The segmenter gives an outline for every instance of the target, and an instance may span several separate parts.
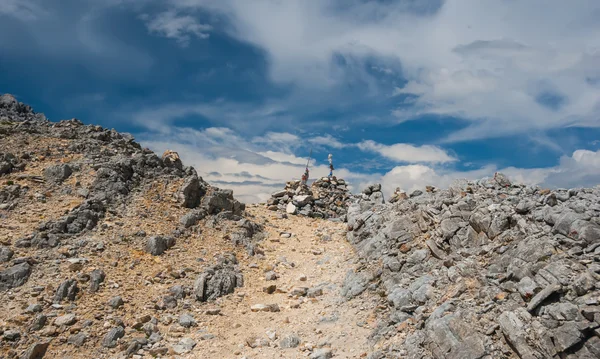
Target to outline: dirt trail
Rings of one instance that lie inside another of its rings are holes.
[[[309,348],[314,348],[313,354],[320,347],[326,352],[329,348],[336,358],[355,358],[363,356],[368,350],[367,339],[374,325],[373,310],[376,305],[375,299],[355,299],[348,302],[341,299],[340,290],[347,271],[353,268],[356,256],[344,237],[344,224],[295,216],[285,219],[278,219],[276,214],[259,207],[247,209],[258,218],[266,218],[269,237],[263,244],[265,255],[263,259],[252,257],[241,261],[245,284],[232,295],[198,309],[217,307],[221,309],[221,315],[201,315],[198,328],[189,335],[199,343],[188,358],[301,358],[311,355]],[[314,298],[291,295],[294,288],[322,288],[323,294]],[[302,340],[298,347],[285,349],[279,347],[281,339],[295,334]],[[250,307],[257,304],[278,304],[280,312],[252,312]],[[280,278],[267,281],[264,274],[272,269]],[[262,290],[269,285],[276,285],[277,291],[271,295]],[[291,238],[281,238],[281,232],[291,233]],[[254,349],[248,343],[263,343]],[[202,340],[202,335],[212,339]]]

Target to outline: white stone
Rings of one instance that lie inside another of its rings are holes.
[[[287,207],[286,208],[286,212],[289,214],[296,214],[297,208],[293,203],[288,203]]]

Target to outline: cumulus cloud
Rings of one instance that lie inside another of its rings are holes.
[[[168,38],[174,39],[182,46],[188,46],[192,36],[201,39],[206,39],[210,36],[209,32],[213,29],[211,25],[201,23],[194,17],[190,15],[182,15],[173,10],[169,10],[153,16],[145,14],[140,17],[146,21],[146,25],[150,33],[153,33]]]
[[[397,162],[420,163],[418,162],[440,163],[444,163],[456,161],[457,159],[448,154],[446,151],[438,147],[430,145],[414,146],[409,144],[399,143],[391,145],[384,145],[371,140],[366,140],[357,144],[358,148],[364,151],[376,152],[384,157]]]
[[[294,0],[286,1],[260,0],[251,2],[231,0],[171,0],[175,7],[182,9],[200,9],[225,15],[231,21],[225,31],[235,38],[264,49],[269,57],[269,75],[273,81],[312,90],[316,96],[337,86],[342,93],[348,77],[359,78],[369,87],[382,85],[362,65],[377,61],[385,63],[367,66],[379,76],[391,76],[400,72],[407,82],[397,87],[399,107],[393,113],[398,121],[414,120],[425,114],[459,117],[470,121],[470,125],[449,135],[444,141],[455,142],[572,126],[600,126],[600,80],[598,67],[591,64],[600,62],[600,21],[600,2],[593,0],[580,0],[575,3],[558,0],[513,1],[473,0],[368,2],[348,1],[342,6],[335,0],[311,1]],[[406,95],[412,100],[407,106]]]

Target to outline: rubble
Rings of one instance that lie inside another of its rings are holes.
[[[359,296],[373,283],[369,278],[377,278],[375,285],[389,303],[389,319],[383,319],[373,336],[374,340],[385,340],[395,329],[389,326],[403,323],[405,340],[378,353],[379,357],[459,358],[506,357],[535,358],[592,358],[597,352],[597,336],[591,328],[599,328],[598,316],[584,318],[582,314],[589,303],[596,309],[600,303],[600,291],[596,252],[600,245],[600,205],[600,188],[548,190],[511,183],[505,175],[497,174],[494,178],[475,181],[457,181],[446,190],[431,188],[408,195],[398,189],[388,204],[372,196],[375,187],[371,186],[348,209],[348,240],[366,263],[358,272],[349,272],[341,292],[349,299]]]
[[[323,177],[313,182],[311,186],[305,185],[299,180],[287,182],[284,190],[273,193],[271,197],[266,204],[270,210],[291,214],[317,218],[339,218],[345,221],[348,203],[352,197],[344,180],[333,177]]]

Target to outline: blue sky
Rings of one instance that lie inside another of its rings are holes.
[[[76,117],[86,122],[132,133],[143,144],[159,152],[173,148],[208,181],[231,189],[247,203],[264,199],[287,180],[300,177],[308,152],[313,148],[312,177],[328,174],[326,155],[332,152],[338,175],[350,181],[355,190],[370,182],[381,182],[388,195],[397,187],[408,191],[428,185],[446,186],[457,178],[480,178],[501,170],[520,181],[558,187],[588,186],[600,183],[600,2],[593,0],[560,1],[434,0],[286,0],[0,0],[0,92],[12,93],[53,120]]]

